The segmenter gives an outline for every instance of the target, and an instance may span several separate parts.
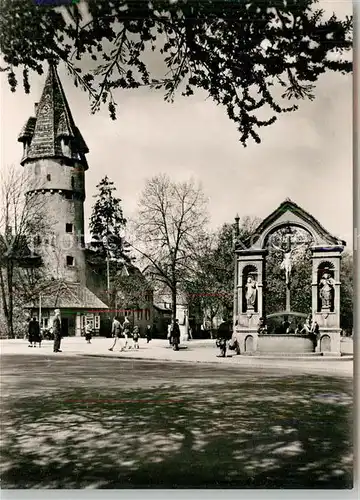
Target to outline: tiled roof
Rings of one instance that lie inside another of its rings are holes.
[[[69,283],[65,283],[61,281],[53,281],[55,282],[45,289],[41,299],[41,307],[44,308],[75,309],[98,310],[107,310],[108,306],[103,302],[90,290],[86,287],[79,284]],[[25,308],[39,307],[38,299],[37,302],[26,304]]]
[[[64,156],[61,144],[61,138],[65,137],[69,138],[71,145],[71,151],[74,158],[80,157],[85,160],[84,155],[89,152],[88,148],[81,134],[75,124],[60,80],[55,67],[51,63],[40,100],[36,112],[36,118],[31,117],[27,122],[20,134],[18,140],[23,143],[26,138],[31,138],[31,142],[25,158],[23,159],[22,163],[27,159],[32,159]]]
[[[19,135],[18,140],[21,141],[25,138],[27,138],[31,139],[33,136],[35,128],[36,122],[36,118],[34,117],[30,117],[24,125]]]

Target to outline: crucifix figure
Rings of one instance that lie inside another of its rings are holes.
[[[283,260],[280,266],[281,269],[284,269],[285,273],[285,279],[288,289],[290,285],[291,274],[292,268],[292,262],[291,257],[293,252],[301,247],[305,245],[305,242],[300,245],[295,245],[292,249],[291,234],[290,229],[286,237],[286,248],[284,249],[273,244],[273,248],[283,253]]]

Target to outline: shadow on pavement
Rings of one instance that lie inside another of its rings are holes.
[[[235,381],[216,383],[217,374],[214,370],[213,380],[196,380],[192,383],[164,385],[153,388],[114,389],[100,390],[96,384],[83,384],[81,390],[71,387],[47,391],[42,395],[23,394],[7,401],[2,410],[2,488],[9,488],[184,488],[352,488],[352,396],[349,382],[330,377],[290,376],[258,376],[245,374]]]

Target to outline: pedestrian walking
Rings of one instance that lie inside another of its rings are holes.
[[[192,329],[189,325],[188,332],[188,336],[189,340],[193,340],[192,331]]]
[[[121,325],[117,317],[115,317],[113,318],[112,329],[112,336],[114,337],[114,341],[112,347],[108,349],[110,350],[108,351],[113,351],[118,339],[120,339],[121,335],[122,329]]]
[[[178,351],[179,351],[180,337],[180,333],[179,320],[177,319],[174,321],[173,322],[171,332],[171,343],[173,346],[173,350]]]
[[[146,335],[147,343],[149,343],[152,339],[152,329],[151,325],[147,325],[146,331]]]
[[[39,348],[41,348],[42,338],[42,332],[41,330],[40,325],[39,323],[39,327],[38,334],[36,336],[36,341],[39,345]]]
[[[89,344],[91,343],[92,335],[92,327],[90,323],[87,323],[85,327],[85,339]]]
[[[39,343],[39,347],[41,347],[40,332],[40,327],[39,323],[36,318],[37,317],[33,317],[30,321],[28,325],[28,327],[29,347],[36,347],[36,343],[38,342]]]
[[[23,338],[24,340],[28,340],[29,334],[29,322],[31,321],[31,317],[28,316],[24,322],[22,326],[23,328]]]
[[[139,328],[138,326],[135,326],[133,330],[133,343],[134,349],[139,349],[139,343],[138,343],[140,335]]]
[[[169,344],[171,347],[172,343],[172,324],[171,322],[168,326],[168,328],[167,339],[169,340]]]
[[[56,308],[55,312],[55,316],[53,320],[53,332],[54,338],[53,351],[57,353],[62,351],[60,350],[61,342],[61,321],[60,310]]]
[[[124,324],[123,322],[122,328],[124,339],[125,340],[124,343],[123,347],[121,349],[122,351],[127,349],[126,348],[128,347],[128,340],[131,335],[131,325],[127,317],[125,317]],[[131,345],[129,348],[131,349]]]

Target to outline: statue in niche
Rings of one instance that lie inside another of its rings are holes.
[[[326,271],[323,275],[319,282],[321,306],[321,310],[327,310],[331,309],[331,305],[334,289],[335,284],[335,280],[331,277],[330,273]]]
[[[247,309],[254,309],[257,294],[258,286],[256,281],[252,276],[248,276],[246,286],[245,284],[246,291],[245,296],[247,305]]]

